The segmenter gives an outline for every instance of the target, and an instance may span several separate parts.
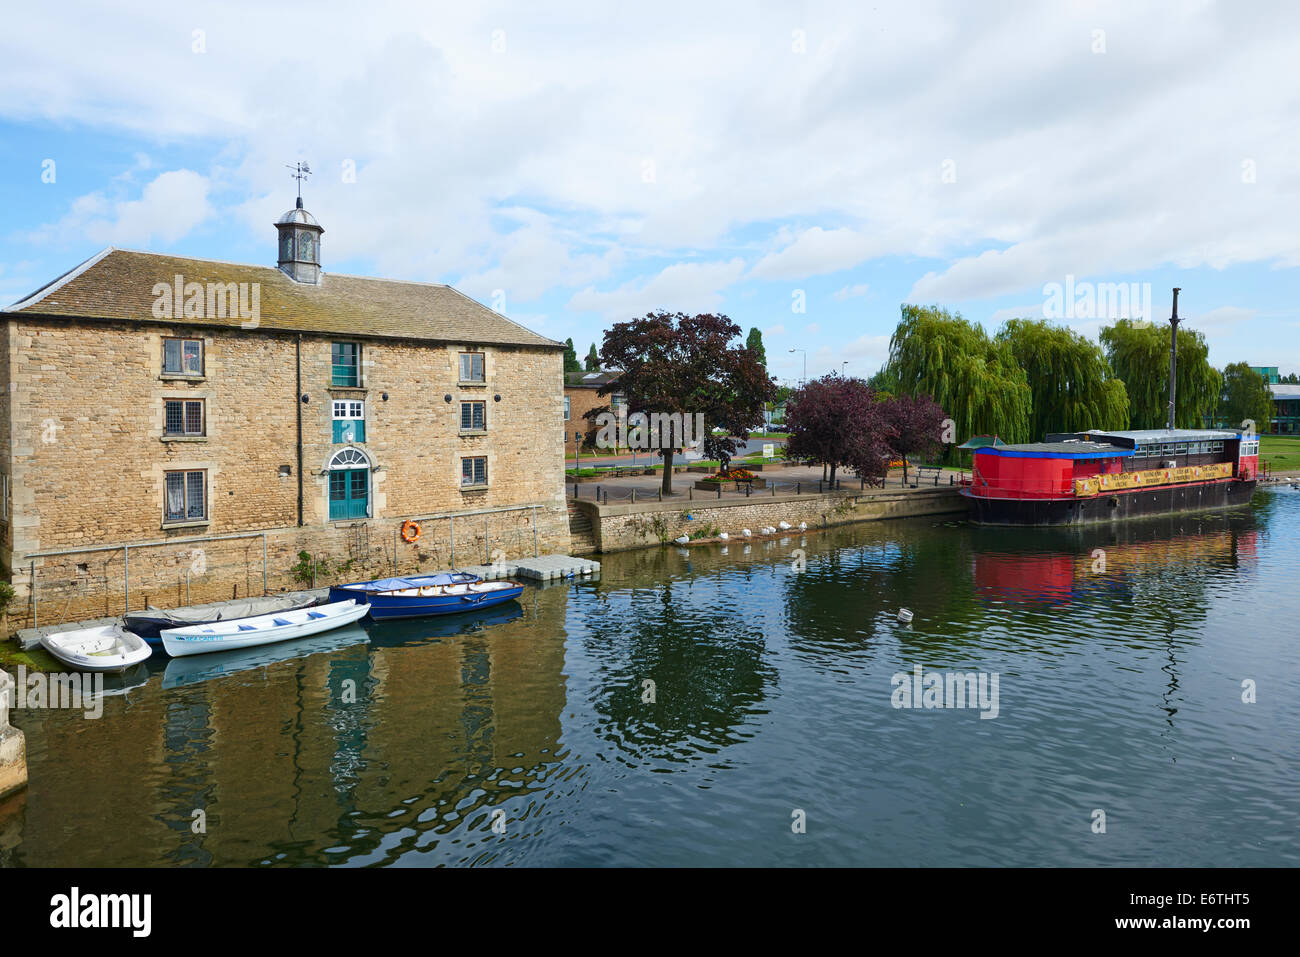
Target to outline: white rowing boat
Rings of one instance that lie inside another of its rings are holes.
[[[168,654],[175,657],[248,648],[318,634],[357,621],[369,611],[368,606],[352,599],[317,606],[273,614],[161,630],[161,636],[164,647]]]
[[[73,669],[90,672],[121,672],[149,658],[152,651],[143,639],[117,624],[51,634],[40,637],[41,645],[59,661]]]

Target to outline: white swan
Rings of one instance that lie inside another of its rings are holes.
[[[752,537],[752,531],[748,528],[742,528],[742,535],[747,538]]]
[[[687,544],[690,540],[689,536],[684,535],[674,539],[676,544],[683,545]]]

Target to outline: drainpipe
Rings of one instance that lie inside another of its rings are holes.
[[[302,411],[301,356],[302,334],[298,333],[296,343],[296,390],[294,398],[297,416],[297,523],[299,527],[303,527],[303,506],[304,496],[303,473],[303,434]]]

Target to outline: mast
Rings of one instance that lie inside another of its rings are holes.
[[[1176,397],[1177,332],[1180,320],[1178,316],[1178,297],[1181,287],[1174,287],[1172,314],[1170,318],[1171,328],[1171,353],[1169,387],[1168,420],[1168,428],[1172,431],[1175,427]]]

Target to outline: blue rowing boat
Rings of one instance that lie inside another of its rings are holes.
[[[351,599],[368,604],[370,618],[378,620],[425,617],[460,613],[487,608],[518,598],[524,587],[521,583],[509,580],[487,581],[469,573],[456,572],[430,575],[392,578],[330,586],[330,602]]]

